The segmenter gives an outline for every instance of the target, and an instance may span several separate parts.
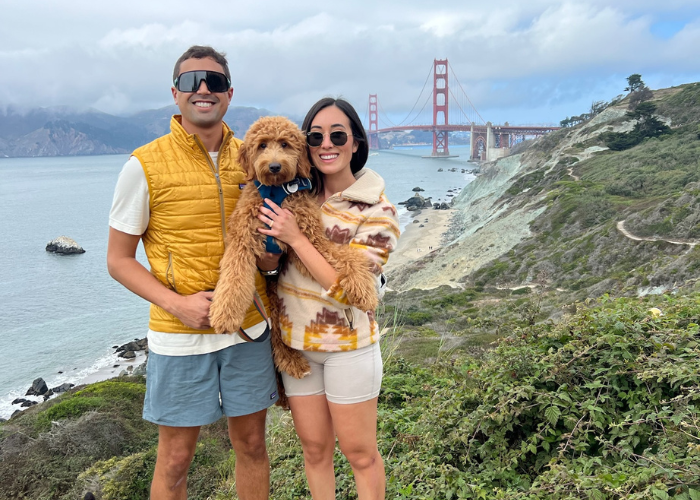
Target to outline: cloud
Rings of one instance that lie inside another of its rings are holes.
[[[200,38],[205,31],[205,27],[199,24],[188,21],[169,27],[162,24],[148,24],[138,28],[118,29],[112,30],[97,42],[100,48],[107,51],[116,49],[136,47],[147,49],[151,49],[158,48],[164,45],[179,42],[184,39],[190,40]]]
[[[503,0],[496,5],[452,0],[433,5],[425,2],[360,0],[351,4],[288,3],[279,1],[241,2],[210,1],[196,7],[183,0],[142,2],[95,3],[82,0],[60,4],[47,0],[10,3],[0,21],[0,67],[5,78],[0,88],[0,105],[44,106],[59,105],[90,106],[112,113],[129,113],[170,104],[171,72],[177,57],[192,44],[208,44],[227,53],[235,89],[234,105],[263,107],[275,113],[303,116],[311,104],[324,95],[343,95],[356,105],[361,116],[365,115],[369,93],[379,95],[380,111],[401,122],[415,104],[418,112],[432,86],[431,72],[434,58],[449,58],[451,71],[450,84],[455,95],[467,95],[487,121],[526,121],[557,123],[566,115],[579,114],[595,100],[609,100],[623,90],[627,75],[640,72],[648,84],[677,84],[700,78],[700,62],[693,52],[700,43],[700,8],[692,0],[635,0],[529,1]],[[654,27],[663,22],[680,27],[661,38]]]

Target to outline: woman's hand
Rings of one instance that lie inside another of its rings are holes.
[[[263,234],[271,236],[289,245],[293,248],[297,247],[306,238],[300,230],[294,215],[290,210],[282,208],[269,199],[263,200],[270,208],[263,206],[259,207],[260,212],[258,216],[259,220],[268,225],[271,229],[263,228],[257,229]]]

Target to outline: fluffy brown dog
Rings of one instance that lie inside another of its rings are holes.
[[[310,178],[311,165],[308,159],[304,135],[294,123],[283,117],[262,117],[249,128],[237,159],[248,175],[248,181],[229,220],[226,249],[220,264],[220,277],[215,290],[210,312],[211,324],[218,333],[238,331],[253,299],[255,289],[256,259],[264,254],[266,236],[257,230],[265,225],[258,219],[259,208],[264,203],[259,191],[252,181],[257,180],[266,186],[281,185],[297,178]],[[338,273],[340,285],[353,305],[364,311],[374,310],[377,305],[376,282],[370,260],[359,250],[336,244],[327,239],[321,219],[320,208],[310,190],[299,190],[286,197],[281,206],[293,212],[300,229],[310,241]],[[276,282],[268,279],[268,294],[271,306],[270,312],[273,356],[277,369],[301,379],[309,370],[309,365],[299,351],[289,348],[281,339],[276,293]],[[277,240],[279,247],[288,254],[288,265],[294,265],[308,277],[308,272],[291,248]]]

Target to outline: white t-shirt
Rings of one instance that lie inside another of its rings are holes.
[[[109,225],[116,230],[132,235],[142,235],[148,226],[150,214],[148,185],[146,180],[145,173],[138,159],[132,155],[125,164],[118,177],[109,219]],[[211,353],[246,341],[237,334],[187,334],[158,332],[149,329],[147,334],[149,350],[161,355],[180,356]],[[253,337],[263,332],[267,325],[264,321],[247,329]],[[212,161],[216,164],[218,152],[211,152]]]

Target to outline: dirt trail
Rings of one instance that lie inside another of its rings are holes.
[[[624,226],[624,220],[617,222],[617,229],[626,237],[632,240],[641,241],[663,241],[671,244],[682,245],[688,245],[693,247],[700,244],[700,241],[694,240],[666,239],[660,238],[646,237],[642,237],[636,236],[630,233]]]

